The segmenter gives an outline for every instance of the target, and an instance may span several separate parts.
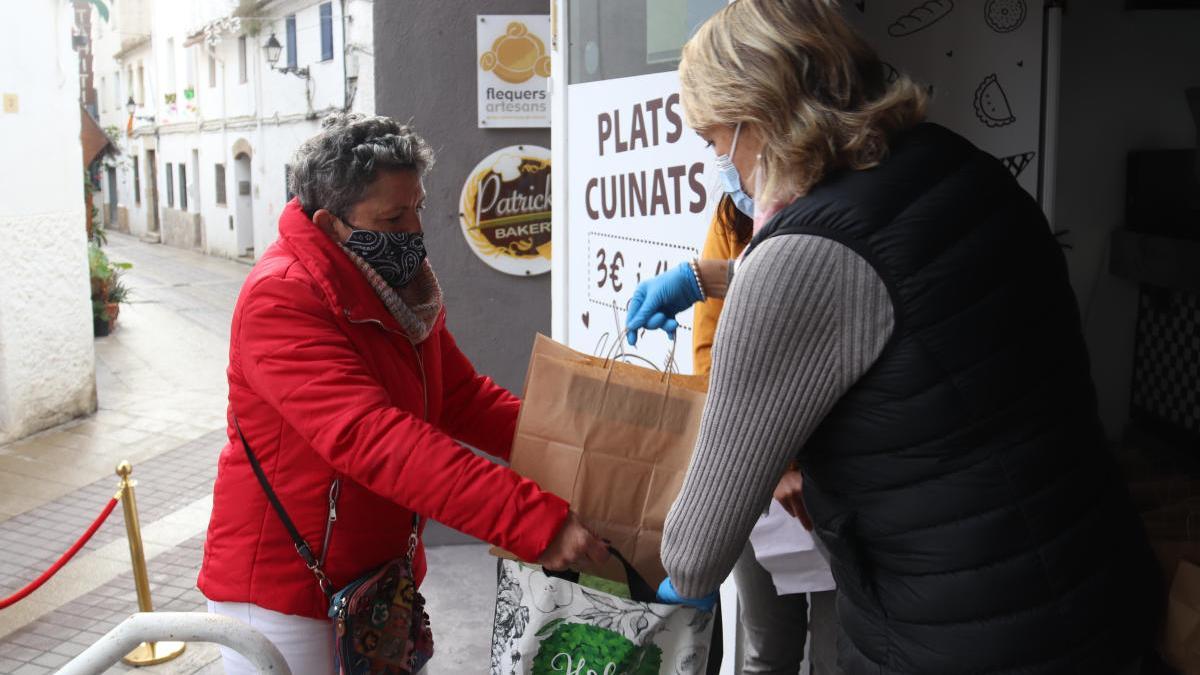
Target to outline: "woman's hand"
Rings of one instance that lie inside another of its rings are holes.
[[[675,604],[688,606],[708,612],[712,611],[719,598],[719,591],[714,591],[708,595],[701,598],[685,598],[678,593],[668,576],[658,587],[656,600],[661,603],[668,604]]]
[[[573,511],[570,511],[562,526],[547,548],[538,559],[538,563],[548,570],[563,570],[577,567],[580,563],[587,562],[598,565],[607,561],[609,557],[608,548],[604,541],[591,532]]]
[[[803,480],[800,471],[793,469],[789,469],[784,473],[777,486],[773,495],[790,515],[800,520],[806,530],[812,531],[813,525],[811,518],[808,513],[802,499]]]
[[[659,276],[640,283],[631,299],[627,314],[627,339],[630,345],[636,345],[637,331],[644,328],[652,330],[662,328],[672,340],[679,325],[674,316],[701,301],[701,285],[709,299],[724,299],[728,286],[730,260],[698,260],[696,265],[701,277],[698,281],[691,265],[684,263]]]
[[[642,282],[634,292],[628,309],[626,322],[627,338],[630,345],[636,345],[637,331],[645,328],[652,330],[662,328],[673,340],[678,324],[674,317],[677,313],[684,311],[702,299],[699,284],[689,264],[684,263],[655,278]]]

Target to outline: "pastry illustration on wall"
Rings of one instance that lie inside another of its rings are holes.
[[[1021,26],[1025,20],[1027,12],[1026,0],[987,0],[984,8],[986,24],[994,31],[1000,33],[1012,32]]]
[[[1011,124],[1016,120],[1004,90],[998,80],[995,73],[987,76],[976,89],[974,97],[974,108],[977,118],[989,127],[1001,127]]]
[[[1009,171],[1011,175],[1015,178],[1019,177],[1036,156],[1036,152],[1032,151],[998,158],[1001,162]]]
[[[947,16],[954,8],[954,0],[928,0],[899,18],[888,26],[888,34],[893,37],[901,37],[911,35],[928,28]]]

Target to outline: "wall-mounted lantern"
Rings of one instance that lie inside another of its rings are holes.
[[[309,71],[307,67],[299,68],[289,66],[281,67],[276,67],[276,63],[279,61],[283,47],[276,37],[275,33],[271,33],[269,39],[263,46],[269,66],[272,70],[276,70],[283,73],[289,73],[306,80],[309,79]]]

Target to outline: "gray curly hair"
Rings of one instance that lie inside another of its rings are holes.
[[[303,210],[311,218],[316,209],[324,209],[343,218],[359,200],[381,170],[413,170],[423,177],[435,163],[433,149],[410,127],[385,116],[370,116],[359,113],[333,113],[323,119],[321,132],[303,143],[294,155],[289,183],[292,192],[298,196]]]

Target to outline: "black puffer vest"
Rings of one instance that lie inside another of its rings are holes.
[[[1039,208],[998,161],[942,127],[924,123],[894,139],[890,157],[873,170],[837,172],[780,213],[756,237],[752,247],[768,237],[799,233],[829,237],[853,248],[872,265],[888,286],[895,312],[895,332],[874,366],[835,406],[798,455],[805,479],[805,501],[830,556],[839,591],[842,666],[851,675],[870,673],[1108,673],[1128,665],[1148,647],[1161,613],[1162,593],[1146,539],[1103,438],[1077,308],[1063,256]]]

